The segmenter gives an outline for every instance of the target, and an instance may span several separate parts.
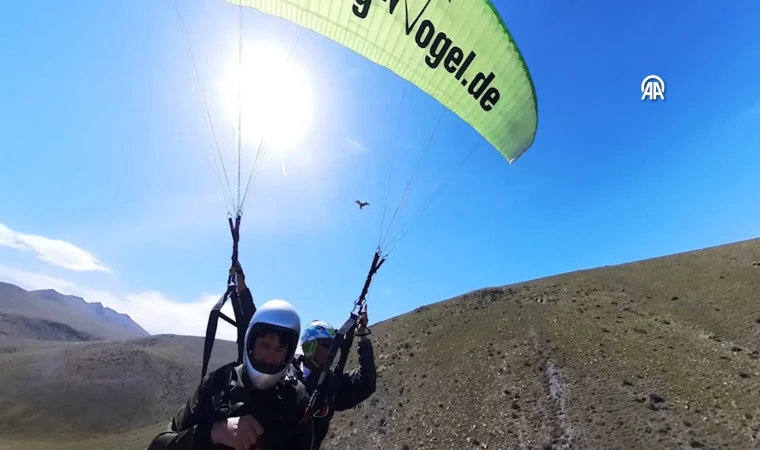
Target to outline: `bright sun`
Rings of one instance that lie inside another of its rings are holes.
[[[243,43],[242,65],[236,52],[218,85],[225,114],[237,129],[239,110],[242,130],[241,138],[246,144],[258,146],[262,138],[266,139],[266,148],[280,151],[291,151],[297,148],[311,124],[314,108],[312,90],[309,78],[298,66],[288,59],[288,52],[269,43]]]

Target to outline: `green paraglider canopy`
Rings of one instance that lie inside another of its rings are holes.
[[[234,5],[251,8],[266,14],[279,17],[331,39],[391,71],[430,95],[470,125],[511,163],[524,153],[534,142],[537,129],[537,103],[534,85],[522,56],[500,16],[489,0],[356,0],[352,2],[317,0],[224,0]],[[365,300],[373,277],[384,262],[391,248],[408,230],[382,245],[382,236],[354,310],[335,338],[328,353],[327,362],[329,367],[340,350],[341,356],[333,372],[342,373],[360,312],[365,306]],[[307,416],[316,411],[318,398],[326,394],[324,383],[326,372],[322,372],[311,398]]]
[[[535,87],[523,58],[504,22],[489,0],[243,0],[223,0],[240,8],[240,50],[243,42],[242,9],[248,8],[294,23],[297,29],[289,58],[293,55],[299,30],[308,29],[341,45],[385,68],[437,100],[445,110],[452,111],[512,163],[531,147],[536,137],[538,116]],[[419,219],[435,197],[475,150],[477,144],[462,160],[447,180],[438,187],[413,216],[413,220],[393,234],[389,233],[410,190],[411,177],[386,227],[385,222],[388,193],[386,186],[384,202],[375,203],[382,212],[378,245],[352,313],[337,334],[328,353],[327,363],[330,367],[340,350],[341,355],[333,372],[342,373],[360,313],[366,306],[366,299],[373,278],[397,243],[418,224]],[[236,267],[240,220],[250,184],[266,149],[266,139],[262,139],[248,180],[242,190],[240,172],[242,147],[239,128],[233,168],[237,167],[237,189],[231,188],[223,162],[220,171],[214,166],[223,189],[227,186],[226,197],[232,205],[229,222],[233,240],[232,264]],[[218,320],[222,318],[238,328],[239,355],[241,355],[245,324],[256,307],[240,304],[231,270],[227,291],[214,308],[209,318],[202,374],[206,372]],[[221,151],[201,88],[191,50],[190,60],[211,130],[216,151],[221,163]],[[318,399],[327,394],[323,384],[326,372],[322,372],[317,387],[312,394],[307,416],[316,411]],[[233,306],[234,320],[221,313],[221,309],[229,298]],[[177,5],[177,14],[189,48],[187,32]],[[369,205],[368,199],[354,201],[360,210]],[[388,177],[389,185],[394,165],[391,161]],[[430,144],[422,150],[423,157]]]
[[[387,68],[432,96],[470,125],[512,163],[534,143],[537,127],[537,105],[535,89],[525,62],[503,21],[489,0],[356,0],[352,2],[307,0],[224,0],[229,3],[255,9],[263,13],[279,17],[324,36]]]

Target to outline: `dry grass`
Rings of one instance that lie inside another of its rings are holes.
[[[30,438],[41,440],[73,440],[98,437],[125,432],[166,421],[199,383],[203,338],[178,336],[156,336],[137,340],[87,343],[33,342],[36,346],[24,349],[20,348],[20,340],[15,342],[17,351],[0,354],[0,419],[2,426],[1,439],[18,441]],[[235,357],[235,344],[217,340],[209,369],[220,366]]]
[[[26,440],[8,440],[4,441],[0,440],[0,450],[145,450],[151,441],[166,424],[158,424],[149,427],[103,437],[84,440],[72,441],[67,442],[49,438],[46,440],[30,439]]]
[[[760,449],[760,263],[760,239],[705,250],[625,265],[573,273],[506,287],[485,289],[416,310],[372,327],[380,380],[375,396],[354,410],[337,415],[322,449],[628,449]],[[0,449],[101,449],[126,450],[146,448],[158,428],[141,428],[155,421],[165,421],[197,381],[201,343],[177,345],[161,339],[150,345],[127,343],[66,344],[1,354],[0,415],[6,447]],[[55,354],[60,364],[45,377],[38,375],[40,358]],[[30,416],[43,418],[50,432],[43,439],[25,420]],[[59,441],[120,432],[128,433],[65,445]],[[21,386],[31,376],[33,388]]]
[[[760,448],[760,266],[760,240],[625,265],[563,275],[508,287],[487,289],[420,309],[373,327],[380,376],[377,395],[356,410],[338,415],[323,448],[444,449],[476,448],[503,449],[595,449]]]

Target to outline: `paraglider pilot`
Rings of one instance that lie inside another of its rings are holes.
[[[376,391],[376,381],[377,377],[372,344],[369,337],[368,319],[366,305],[360,316],[355,334],[359,339],[358,347],[359,367],[333,378],[333,374],[328,373],[325,381],[332,391],[332,395],[326,397],[332,401],[327,401],[313,417],[315,450],[318,450],[329,429],[329,423],[336,411],[341,411],[353,408],[370,397]],[[325,365],[330,347],[337,331],[328,322],[316,320],[307,325],[301,337],[301,351],[296,360],[296,364],[302,371],[305,385],[310,395],[315,388],[321,371],[328,369]]]
[[[207,450],[221,445],[236,450],[311,450],[312,423],[300,423],[309,400],[306,389],[292,363],[297,346],[301,324],[297,310],[289,303],[282,300],[272,300],[265,303],[256,311],[248,325],[245,338],[243,363],[230,363],[208,374],[201,385],[178,411],[165,430],[157,435],[149,446],[149,450]],[[241,270],[237,271],[238,291],[248,291]],[[250,292],[240,292],[241,296],[250,296]]]

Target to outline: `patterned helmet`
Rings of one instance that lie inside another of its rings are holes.
[[[336,330],[327,322],[318,320],[314,320],[305,327],[300,340],[304,358],[307,359],[311,359],[315,354],[319,344],[319,341],[323,341],[327,340],[332,341],[336,335]]]

